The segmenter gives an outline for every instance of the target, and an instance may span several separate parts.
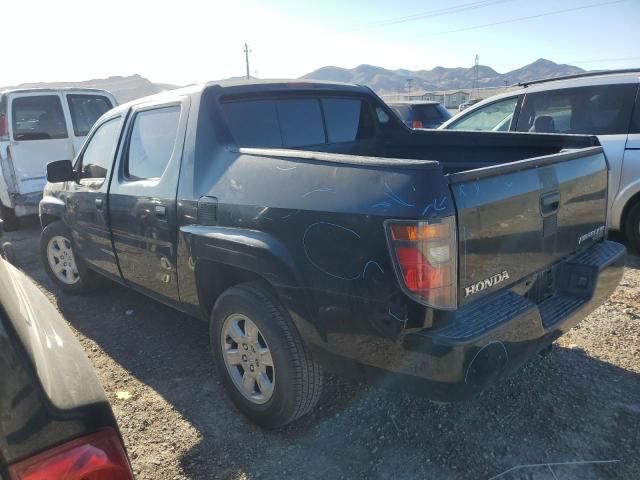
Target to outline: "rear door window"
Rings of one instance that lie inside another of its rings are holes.
[[[522,109],[518,119],[517,130],[542,133],[568,133],[602,135],[617,134],[624,134],[628,133],[637,86],[633,84],[593,86],[536,92],[526,95]]]
[[[13,99],[12,104],[12,117],[13,139],[22,141],[67,138],[68,136],[65,119],[60,98],[58,95],[31,95],[33,96],[18,97]]]
[[[459,120],[451,124],[448,128],[451,129],[468,130],[491,131],[508,131],[511,120],[519,97],[511,97],[506,99],[497,101],[474,110],[465,115]]]
[[[180,106],[170,106],[141,111],[136,114],[131,132],[126,165],[128,178],[135,180],[159,178],[164,172],[173,153],[177,136],[180,114]]]
[[[70,94],[66,96],[68,104],[75,136],[86,136],[97,119],[114,106],[106,96],[100,95],[76,94]]]
[[[355,98],[326,98],[267,99],[231,101],[223,102],[222,107],[230,132],[239,147],[290,148],[305,147],[330,143],[348,142],[372,136],[374,129],[374,121],[367,103]]]

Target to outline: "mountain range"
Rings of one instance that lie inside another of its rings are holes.
[[[471,89],[474,85],[475,67],[465,68],[447,68],[438,66],[430,70],[423,70],[413,71],[404,69],[390,70],[370,65],[360,65],[351,69],[330,66],[322,67],[300,78],[308,79],[357,83],[367,85],[379,94],[394,93],[407,90],[409,83],[412,90],[436,90]],[[504,73],[499,73],[490,67],[483,65],[478,65],[477,72],[478,88],[502,87],[536,79],[551,78],[582,73],[583,69],[572,65],[558,64],[546,59],[539,59],[534,62],[523,67]]]
[[[360,65],[351,69],[330,66],[326,66],[304,75],[299,79],[308,79],[356,83],[367,85],[380,94],[406,91],[410,82],[411,90],[436,90],[471,89],[474,83],[475,68],[456,68],[436,67],[430,70],[413,71],[404,69],[391,70],[371,65]],[[137,74],[128,76],[114,76],[103,79],[98,79],[76,82],[46,82],[21,84],[10,88],[64,87],[69,86],[100,88],[113,92],[119,103],[179,87],[171,84],[155,83]],[[557,64],[547,59],[540,59],[521,68],[500,74],[490,67],[482,65],[478,65],[478,88],[502,87],[526,81],[581,73],[585,71],[579,67],[563,64]]]

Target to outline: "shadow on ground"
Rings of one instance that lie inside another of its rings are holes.
[[[337,404],[322,408],[283,431],[270,432],[259,429],[243,418],[228,401],[212,367],[206,325],[117,285],[108,282],[97,293],[84,297],[62,295],[44,275],[37,258],[37,225],[11,235],[16,244],[19,266],[58,297],[58,305],[67,320],[131,375],[156,391],[196,429],[200,439],[178,461],[187,478],[305,478],[440,478],[488,478],[498,475],[501,479],[636,478],[640,468],[638,453],[640,444],[640,376],[589,356],[577,349],[556,348],[550,355],[533,360],[514,376],[465,404],[436,404],[419,397],[340,381]],[[517,465],[616,459],[620,462],[603,464],[522,467],[506,472]],[[628,260],[633,269],[640,265],[637,257]],[[151,422],[163,422],[164,418],[153,418]]]

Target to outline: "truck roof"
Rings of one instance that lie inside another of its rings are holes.
[[[31,88],[12,88],[0,90],[0,95],[18,93],[30,93],[59,92],[83,92],[102,93],[106,93],[111,94],[107,90],[94,88],[64,87],[53,88],[43,87],[35,87]]]
[[[269,79],[265,80],[255,79],[232,79],[234,80],[215,81],[191,85],[177,89],[169,90],[152,95],[135,99],[119,106],[112,110],[112,113],[124,111],[133,106],[164,99],[168,100],[198,93],[210,88],[222,88],[222,94],[248,94],[260,92],[274,92],[296,90],[325,91],[330,90],[364,94],[371,93],[370,88],[356,84],[313,80]]]

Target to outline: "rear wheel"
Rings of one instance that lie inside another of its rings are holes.
[[[627,243],[630,249],[636,252],[640,252],[640,202],[638,202],[630,210],[627,215],[624,227],[625,229],[625,236],[627,240]]]
[[[256,423],[266,428],[276,428],[284,426],[311,411],[317,403],[322,390],[322,372],[304,345],[288,313],[268,290],[256,283],[249,283],[230,288],[220,296],[212,312],[210,333],[214,359],[223,383],[235,406]]]
[[[3,221],[3,229],[8,232],[18,230],[19,226],[19,220],[15,214],[15,210],[11,208],[4,206],[0,201],[0,217]]]
[[[83,293],[90,290],[96,284],[96,274],[88,268],[84,262],[75,254],[70,231],[60,220],[46,226],[41,235],[40,245],[41,257],[45,270],[54,283],[64,291],[70,293]]]

